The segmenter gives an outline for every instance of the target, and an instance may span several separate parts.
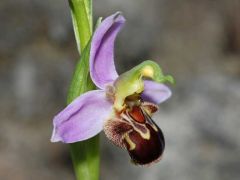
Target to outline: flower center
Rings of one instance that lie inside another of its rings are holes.
[[[150,79],[156,82],[161,83],[165,82],[166,81],[173,82],[173,78],[171,76],[167,76],[163,75],[161,68],[155,62],[148,60],[147,60],[131,69],[128,71],[122,74],[115,80],[113,84],[114,88],[114,108],[118,111],[122,111],[124,108],[125,99],[128,97],[133,95],[142,93],[144,90],[144,78]]]

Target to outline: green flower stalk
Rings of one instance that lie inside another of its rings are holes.
[[[90,41],[92,34],[92,30],[93,24],[92,19],[92,0],[69,0],[69,5],[70,5],[73,24],[75,36],[79,53],[81,54],[81,57],[77,64],[68,93],[67,104],[69,104],[76,98],[85,92],[94,89],[95,87],[91,80],[89,73],[89,61]],[[100,160],[99,151],[99,135],[97,135],[91,139],[80,142],[77,142],[70,144],[71,155],[76,176],[77,180],[99,180],[99,164]]]

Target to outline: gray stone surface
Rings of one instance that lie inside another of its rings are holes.
[[[145,59],[154,59],[163,67],[164,71],[175,76],[177,83],[171,87],[173,95],[170,100],[160,105],[160,111],[153,117],[165,134],[166,142],[166,149],[162,161],[150,167],[138,167],[131,164],[127,152],[114,146],[101,133],[101,180],[135,179],[142,180],[170,180],[174,179],[183,180],[211,180],[215,179],[224,180],[238,180],[240,176],[240,87],[240,15],[239,11],[240,5],[238,0],[229,1],[225,0],[214,1],[172,0],[134,1],[100,0],[94,2],[94,8],[95,16],[105,16],[121,10],[127,19],[127,24],[118,38],[116,48],[116,62],[119,72],[123,72]],[[7,180],[33,180],[74,179],[72,167],[68,151],[68,146],[60,143],[53,144],[49,142],[52,128],[52,118],[65,104],[67,90],[78,54],[76,48],[67,1],[61,0],[49,0],[43,1],[31,0],[1,0],[0,5],[0,123],[0,179]]]

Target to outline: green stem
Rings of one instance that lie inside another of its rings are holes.
[[[90,41],[92,33],[92,0],[69,0],[69,3],[71,10],[72,17],[75,36],[79,52],[82,55],[76,66],[72,81],[69,90],[67,102],[68,104],[72,102],[75,98],[87,91],[95,89],[95,87],[91,80],[89,73],[89,63]],[[100,160],[99,153],[99,134],[91,139],[75,143],[70,144],[71,155],[76,176],[77,180],[99,180],[99,164]]]
[[[73,161],[74,168],[77,180],[98,180],[99,178],[99,135],[97,135],[89,140],[80,142],[74,143],[70,145],[71,156]]]
[[[92,34],[92,0],[69,0],[69,5],[71,9],[71,12],[74,30],[75,35],[77,43],[78,49],[80,53],[81,54],[88,42],[89,41]]]

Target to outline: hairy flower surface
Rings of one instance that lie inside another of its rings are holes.
[[[119,13],[110,16],[103,21],[96,30],[92,38],[89,63],[90,63],[90,74],[93,82],[100,89],[90,91],[83,94],[76,99],[58,114],[54,117],[53,124],[54,125],[51,141],[56,142],[61,141],[65,143],[72,143],[88,139],[96,135],[103,130],[108,138],[116,145],[127,150],[132,160],[136,164],[145,165],[159,160],[164,150],[165,143],[163,133],[152,119],[152,114],[158,110],[157,104],[159,104],[167,99],[171,96],[171,90],[161,82],[174,80],[169,76],[164,76],[159,66],[152,61],[146,61],[119,76],[115,69],[114,60],[114,42],[117,35],[125,21],[124,17]]]

